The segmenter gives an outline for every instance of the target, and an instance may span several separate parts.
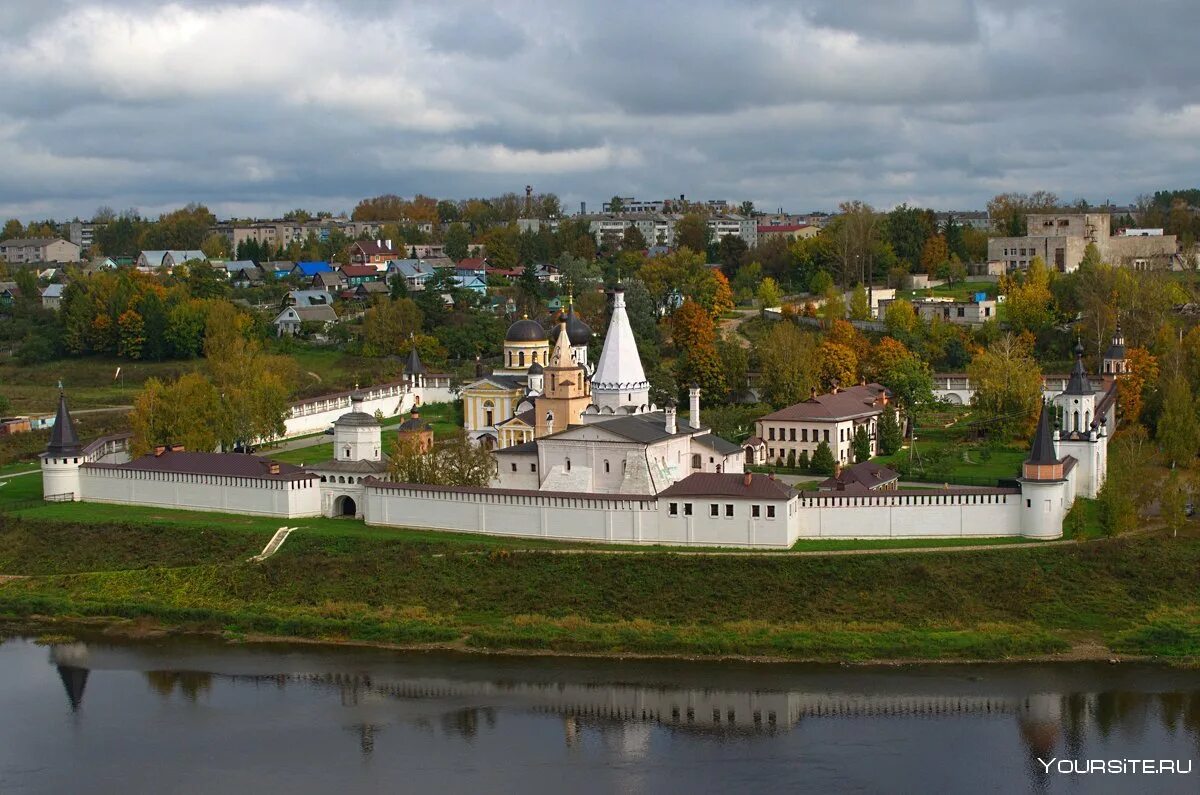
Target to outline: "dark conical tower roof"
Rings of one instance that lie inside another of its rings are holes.
[[[409,375],[426,374],[426,368],[420,359],[415,346],[409,353],[404,368],[404,372]]]
[[[77,712],[81,706],[84,692],[89,673],[89,669],[65,665],[58,665],[57,670],[67,695],[72,712]]]
[[[1092,394],[1092,388],[1083,365],[1083,344],[1077,340],[1074,350],[1076,359],[1064,394],[1077,395],[1085,395]]]
[[[1057,464],[1059,460],[1054,448],[1052,426],[1050,418],[1050,406],[1043,404],[1039,420],[1033,441],[1031,453],[1026,463],[1033,464]]]
[[[60,456],[71,455],[79,452],[81,448],[72,418],[68,410],[64,392],[60,391],[60,397],[56,416],[49,443],[46,449],[47,454]]]

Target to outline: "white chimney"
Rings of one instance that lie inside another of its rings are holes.
[[[701,427],[700,416],[700,389],[697,384],[693,384],[689,389],[689,423],[693,429],[698,429]]]
[[[377,239],[376,241],[377,247],[382,247],[382,245],[383,241],[381,239]]]
[[[677,432],[677,411],[675,403],[673,399],[667,401],[665,409],[665,429],[666,433],[673,435]]]
[[[390,239],[385,240],[386,245],[385,247],[389,250],[393,249],[392,248],[392,240]]]

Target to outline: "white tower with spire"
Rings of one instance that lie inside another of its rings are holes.
[[[633,333],[625,309],[624,288],[618,284],[614,289],[612,314],[599,361],[592,379],[592,396],[593,404],[601,415],[645,413],[650,410],[649,385],[640,358]]]

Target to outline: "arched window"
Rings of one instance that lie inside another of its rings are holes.
[[[692,454],[692,469],[700,469],[702,465],[702,458],[700,454]]]
[[[344,458],[349,459],[351,456],[351,449],[348,445],[344,449]]]
[[[603,465],[604,463],[604,469],[605,473],[609,473],[610,471],[610,464],[608,460],[604,460]]]
[[[525,366],[525,351],[519,351],[519,366],[524,369]]]
[[[538,363],[539,359],[539,352],[536,350],[534,350],[531,355],[531,360],[534,364]]]
[[[1080,413],[1076,410],[1073,414],[1073,430],[1077,431],[1080,430]]]
[[[571,471],[571,462],[569,458],[567,458],[565,462],[565,465],[566,471]]]
[[[491,427],[494,423],[494,409],[495,405],[492,400],[485,400],[483,404],[485,419],[484,426]]]

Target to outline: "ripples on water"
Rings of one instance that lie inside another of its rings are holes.
[[[700,792],[774,788],[820,792],[1200,792],[1200,673],[1138,665],[928,666],[860,669],[827,666],[715,664],[491,657],[283,647],[247,648],[175,641],[131,644],[79,643],[41,646],[22,638],[0,643],[0,792],[424,792]],[[1191,775],[1048,774],[1039,760],[1164,759],[1192,765]]]

